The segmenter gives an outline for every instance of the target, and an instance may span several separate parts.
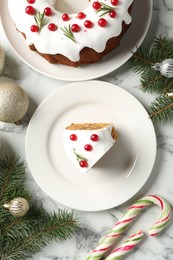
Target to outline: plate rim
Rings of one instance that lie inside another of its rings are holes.
[[[121,199],[121,202],[117,203],[113,203],[111,202],[112,205],[107,206],[99,207],[95,207],[95,210],[93,207],[87,208],[86,209],[84,204],[84,206],[74,206],[75,203],[70,203],[70,201],[66,202],[63,201],[59,198],[55,198],[56,196],[51,194],[39,183],[37,174],[34,173],[29,161],[28,156],[27,147],[29,132],[34,120],[35,120],[34,115],[39,112],[40,108],[40,107],[45,106],[46,102],[52,97],[60,92],[63,92],[64,90],[69,88],[71,90],[73,89],[73,85],[83,84],[83,82],[74,82],[76,83],[71,83],[66,85],[50,94],[49,96],[45,98],[41,104],[38,107],[34,113],[28,126],[26,133],[25,145],[26,157],[28,164],[28,166],[33,177],[40,188],[51,198],[52,198],[62,205],[66,206],[67,207],[72,208],[83,211],[93,211],[91,212],[106,210],[116,207],[120,205],[121,205],[129,200],[138,193],[140,189],[144,186],[151,174],[153,169],[156,157],[157,149],[157,142],[156,135],[153,123],[152,123],[151,119],[148,120],[149,124],[152,131],[154,146],[153,148],[152,146],[153,152],[153,160],[147,175],[144,181],[140,187],[136,188],[134,193],[133,191],[129,198],[127,198]],[[137,98],[136,98],[126,90],[114,84],[102,81],[93,80],[91,81],[85,81],[85,84],[89,84],[93,81],[95,85],[100,84],[110,85],[118,88],[125,92],[136,100],[143,110],[145,110],[145,111],[147,115],[147,112],[143,105],[141,104]]]
[[[75,67],[67,68],[70,66],[60,65],[62,64],[57,64],[54,66],[64,66],[65,70],[68,72],[63,75],[62,76],[60,72],[57,76],[55,73],[51,74],[47,71],[48,72],[41,70],[43,69],[37,67],[26,59],[26,58],[21,56],[21,55],[17,50],[14,45],[10,40],[9,38],[9,34],[5,29],[5,23],[2,19],[2,14],[3,8],[1,7],[9,1],[6,0],[1,0],[0,3],[1,6],[0,11],[0,16],[2,27],[6,36],[11,47],[19,59],[25,63],[28,67],[41,74],[48,77],[65,81],[83,81],[90,80],[104,76],[112,72],[120,67],[131,58],[132,54],[136,51],[137,47],[141,45],[145,38],[150,26],[153,10],[153,0],[147,0],[148,2],[149,9],[147,10],[148,14],[147,19],[147,25],[144,32],[143,31],[142,37],[140,34],[140,39],[136,39],[136,43],[131,50],[126,51],[126,53],[122,53],[125,55],[125,59],[119,58],[124,61],[122,61],[115,66],[116,62],[116,55],[114,60],[112,60],[111,54],[107,54],[104,61],[104,57],[101,61],[100,62],[91,64],[85,66],[87,67],[83,67],[73,68]],[[37,60],[38,58],[38,62],[41,61],[45,62],[42,57],[35,56]],[[16,31],[12,33],[16,35],[17,38],[20,37],[18,32]],[[117,50],[121,50],[121,45],[111,52],[111,53]],[[97,68],[97,73],[93,74],[91,69],[96,70]],[[90,66],[89,72],[85,73],[85,71],[87,71],[88,66]],[[126,34],[130,32],[131,28],[130,27]],[[103,60],[106,64],[101,65]],[[111,63],[111,66],[107,66],[108,63]],[[62,68],[60,67],[56,67],[58,72],[58,68]],[[103,70],[103,66],[104,68],[106,67],[107,68]],[[69,74],[70,70],[71,72],[69,76]],[[47,60],[46,63],[44,64],[47,64]],[[101,69],[98,68],[100,67]]]

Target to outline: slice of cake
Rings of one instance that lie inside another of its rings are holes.
[[[113,124],[107,123],[86,123],[82,124],[72,124],[66,127],[64,131],[63,138],[64,146],[68,159],[73,163],[76,168],[83,172],[88,172],[104,154],[108,152],[108,151],[118,139],[118,136]]]

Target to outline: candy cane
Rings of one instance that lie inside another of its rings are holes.
[[[160,207],[161,211],[161,215],[160,217],[149,230],[148,232],[150,236],[155,236],[163,230],[166,226],[171,216],[171,209],[170,205],[167,201],[160,197],[156,195],[149,195],[140,199],[134,204],[130,207],[128,209],[124,216],[117,222],[107,235],[104,236],[100,239],[99,244],[91,253],[88,257],[87,260],[98,260],[102,258],[106,252],[108,252],[116,241],[136,218],[146,207],[154,205],[158,205]]]
[[[136,247],[142,239],[144,235],[143,231],[139,230],[139,231],[129,237],[129,239],[127,240],[121,245],[112,252],[111,253],[106,259],[107,260],[120,260],[121,258],[122,257],[127,254],[131,252],[130,251]]]

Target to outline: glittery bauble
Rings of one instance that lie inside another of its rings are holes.
[[[172,78],[173,76],[173,59],[167,59],[163,61],[161,62],[163,63],[157,63],[152,66],[154,69],[160,71],[160,73],[164,76],[168,78]]]
[[[29,204],[27,200],[26,199],[21,197],[16,197],[18,198],[15,198],[9,202],[4,204],[3,207],[9,210],[9,211],[13,216],[20,217],[25,216],[29,209]]]
[[[27,95],[23,89],[19,86],[18,86],[16,82],[7,77],[0,77],[0,121],[8,123],[15,123],[22,119],[22,118],[26,113],[28,109],[29,104],[29,100]]]
[[[4,67],[5,58],[5,54],[3,49],[0,45],[0,73],[1,73]]]

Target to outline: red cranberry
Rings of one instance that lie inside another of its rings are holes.
[[[92,151],[93,148],[92,145],[88,144],[87,143],[84,147],[85,150],[88,151]]]
[[[77,139],[77,135],[73,134],[70,135],[70,140],[72,141],[76,141]]]
[[[101,8],[101,4],[97,1],[95,3],[94,1],[92,5],[95,10],[97,10]]]
[[[111,18],[115,18],[117,14],[115,10],[111,10],[109,13],[109,15]]]
[[[111,4],[114,6],[118,5],[119,3],[119,1],[117,0],[111,0]]]
[[[52,9],[50,7],[46,7],[44,10],[44,14],[47,16],[51,16],[52,14]]]
[[[103,18],[100,18],[98,21],[98,25],[101,27],[105,27],[107,25],[107,21]]]
[[[25,9],[25,13],[26,13],[30,15],[34,15],[35,13],[35,9],[31,6],[27,6]]]
[[[87,20],[84,22],[84,26],[87,28],[92,28],[93,27],[93,23],[89,20]]]
[[[95,142],[97,142],[99,138],[97,134],[92,134],[90,139]]]
[[[34,4],[35,2],[35,0],[28,0],[26,1],[30,4]]]
[[[53,23],[51,23],[48,25],[48,29],[51,31],[56,31],[57,29],[57,25]]]
[[[64,21],[68,21],[70,19],[68,14],[64,13],[62,16],[62,20]]]
[[[79,32],[80,30],[80,26],[78,24],[74,24],[71,26],[71,30],[74,32]]]
[[[31,31],[34,32],[39,32],[39,27],[36,25],[32,25],[30,28]]]
[[[79,20],[80,19],[84,19],[86,16],[86,14],[82,12],[79,12],[78,15]]]
[[[81,160],[79,163],[80,167],[85,168],[89,167],[88,166],[88,164],[86,160]]]

